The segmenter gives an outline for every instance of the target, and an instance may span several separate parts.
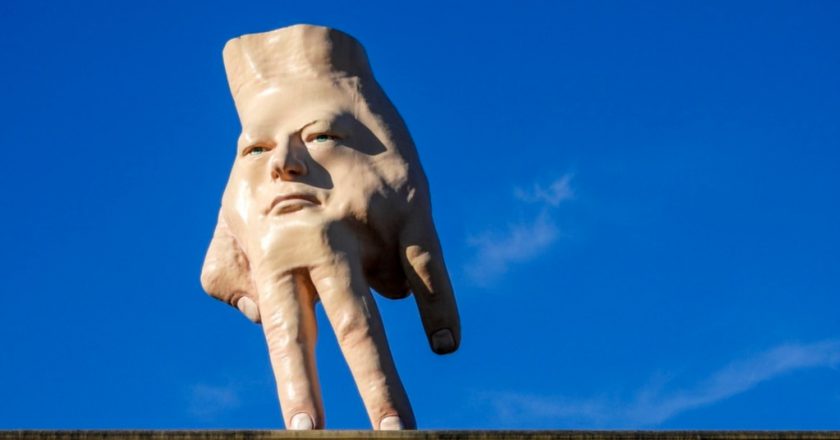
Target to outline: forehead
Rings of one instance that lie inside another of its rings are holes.
[[[325,81],[300,81],[293,83],[273,85],[265,88],[248,98],[239,109],[239,114],[243,129],[248,131],[284,128],[297,128],[315,120],[328,120],[340,114],[354,113],[355,89],[342,84]]]

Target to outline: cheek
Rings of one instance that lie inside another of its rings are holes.
[[[260,188],[264,186],[260,184],[258,173],[252,166],[247,169],[240,168],[233,172],[229,181],[225,192],[224,201],[225,208],[229,216],[235,216],[246,226],[253,221],[258,213],[255,211],[259,204]]]
[[[376,172],[374,168],[365,157],[346,157],[341,160],[334,160],[328,161],[324,165],[328,170],[334,183],[333,194],[350,203],[354,211],[364,209],[368,206],[370,198],[376,193],[383,189],[383,181]]]
[[[346,156],[346,152],[340,147],[331,147],[315,145],[307,148],[307,151],[312,160],[320,164],[325,165],[333,162],[340,161]]]
[[[242,177],[241,180],[247,183],[250,191],[255,194],[268,178],[266,170],[267,164],[267,158],[262,158],[264,159],[256,162],[241,166],[239,173]]]
[[[354,173],[363,172],[368,166],[369,159],[364,155],[350,148],[343,147],[321,148],[314,147],[309,149],[310,158],[328,172],[333,179],[350,175],[351,177]]]

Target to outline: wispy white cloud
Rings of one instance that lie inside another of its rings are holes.
[[[539,212],[532,218],[508,225],[507,229],[502,232],[487,231],[468,238],[468,245],[475,250],[474,258],[464,267],[467,274],[477,285],[487,285],[506,272],[511,265],[528,261],[536,257],[548,249],[560,237],[559,229],[550,211],[562,202],[574,197],[570,184],[573,175],[565,174],[546,187],[534,183],[531,190],[516,188],[513,193],[517,199],[528,204],[539,204]]]
[[[466,272],[475,282],[482,285],[493,280],[507,271],[510,264],[527,261],[543,252],[555,241],[558,235],[558,231],[554,221],[544,212],[530,222],[511,225],[505,234],[486,233],[480,236],[470,238],[468,243],[477,250],[474,260],[466,266]]]
[[[225,385],[221,386],[204,384],[196,384],[189,390],[188,401],[188,410],[191,415],[202,418],[210,418],[218,416],[226,412],[234,410],[240,407],[241,401],[238,388],[233,385]]]
[[[572,174],[565,174],[546,187],[535,183],[529,191],[521,188],[514,188],[514,194],[518,200],[528,203],[542,203],[552,207],[556,207],[562,202],[572,199],[574,196],[571,186]]]
[[[761,383],[798,370],[821,367],[837,367],[840,363],[840,340],[829,340],[807,344],[784,344],[750,358],[732,362],[694,385],[683,389],[669,389],[667,381],[657,381],[644,387],[629,401],[614,398],[598,397],[584,400],[513,393],[494,393],[491,400],[498,416],[511,421],[552,421],[580,427],[646,427],[655,426],[679,414],[699,407],[708,406],[751,389]]]

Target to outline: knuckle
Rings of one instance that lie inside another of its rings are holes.
[[[366,319],[358,314],[351,315],[345,314],[339,319],[337,324],[334,327],[336,337],[341,345],[352,344],[367,336],[369,333],[369,325]]]

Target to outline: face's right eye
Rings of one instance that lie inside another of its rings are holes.
[[[254,145],[256,146],[247,147],[243,153],[243,156],[258,156],[264,153],[269,151],[269,147]]]

